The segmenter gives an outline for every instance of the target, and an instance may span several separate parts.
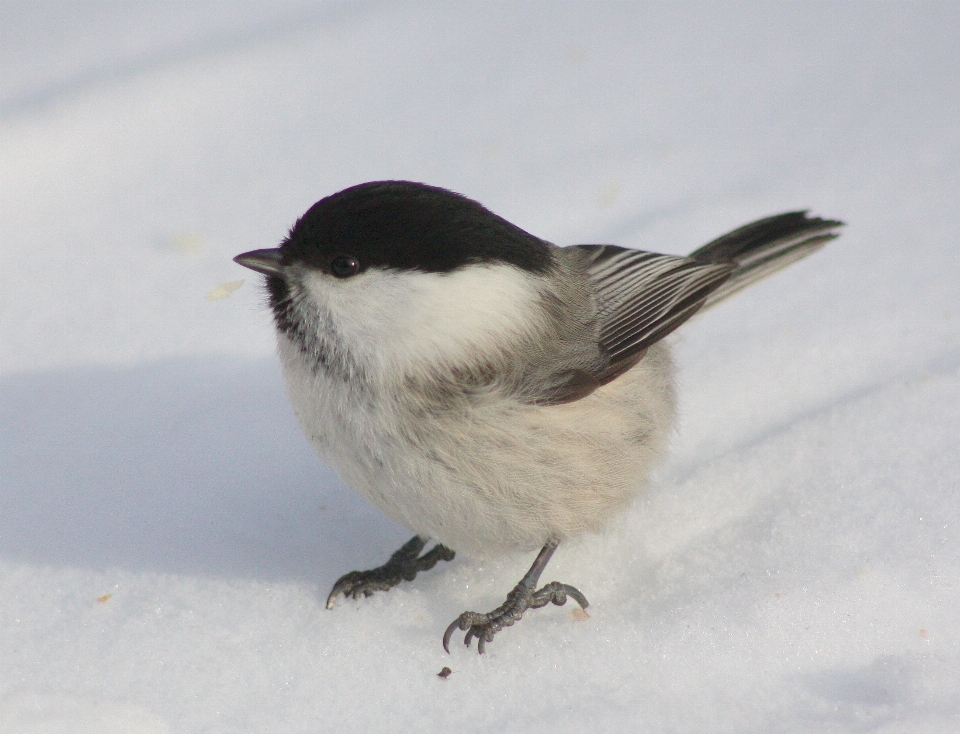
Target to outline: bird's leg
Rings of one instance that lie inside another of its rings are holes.
[[[449,642],[456,629],[466,631],[464,643],[468,648],[473,638],[478,639],[478,652],[483,655],[486,643],[491,641],[497,632],[517,622],[525,611],[531,608],[539,608],[551,603],[560,606],[564,605],[569,595],[585,610],[588,606],[588,602],[581,592],[573,586],[554,581],[537,590],[535,589],[541,574],[560,542],[553,539],[544,546],[526,575],[508,595],[504,604],[490,613],[463,612],[446,630],[443,637],[443,648],[449,653]]]
[[[354,571],[344,575],[333,586],[326,603],[327,609],[332,609],[336,597],[342,594],[346,597],[358,598],[370,595],[375,592],[388,590],[404,580],[412,581],[419,572],[431,569],[441,560],[449,561],[455,557],[454,551],[440,544],[436,545],[424,555],[419,556],[429,539],[419,536],[415,536],[393,554],[389,560],[381,566],[367,571]]]

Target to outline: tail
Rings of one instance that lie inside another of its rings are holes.
[[[806,210],[776,215],[745,225],[701,247],[688,256],[692,259],[707,263],[732,263],[736,265],[729,278],[706,298],[701,310],[709,308],[746,287],[821,249],[826,243],[840,235],[832,230],[844,226],[844,222],[808,217]]]

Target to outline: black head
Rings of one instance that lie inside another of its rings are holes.
[[[317,202],[297,222],[280,248],[283,264],[300,263],[343,279],[372,267],[430,272],[450,272],[467,265],[486,262],[510,264],[532,272],[544,272],[550,265],[550,245],[494,214],[475,201],[445,189],[404,181],[382,181],[354,186]]]

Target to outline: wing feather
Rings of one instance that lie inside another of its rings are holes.
[[[610,366],[597,378],[602,382],[609,381],[637,362],[648,347],[671,332],[696,312],[712,292],[723,284],[735,267],[732,263],[712,263],[606,245],[578,245],[574,248],[586,254],[586,268],[597,294],[600,325],[600,345],[608,357]]]

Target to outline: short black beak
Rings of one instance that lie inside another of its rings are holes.
[[[279,249],[261,249],[240,254],[232,259],[237,263],[243,266],[268,276],[283,276],[283,267],[281,263],[281,254]]]

